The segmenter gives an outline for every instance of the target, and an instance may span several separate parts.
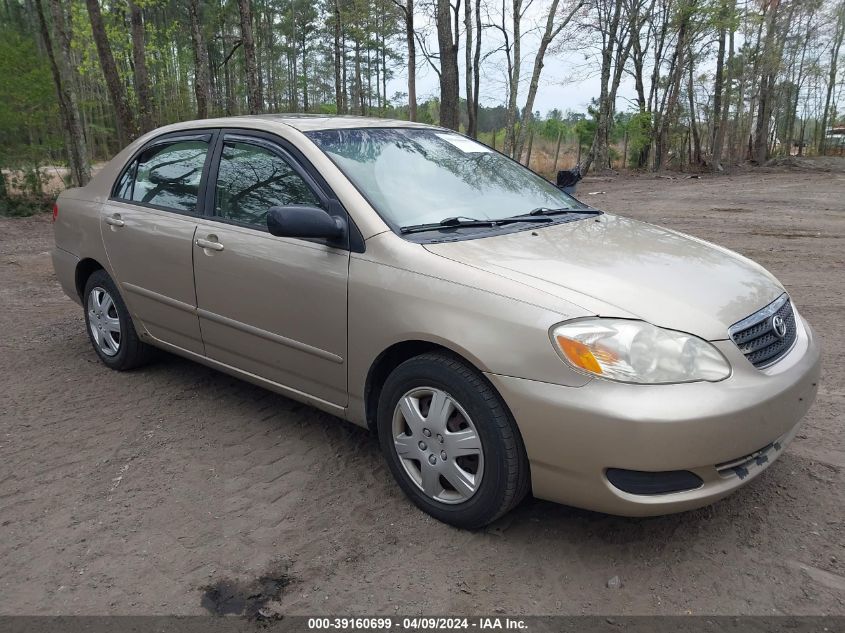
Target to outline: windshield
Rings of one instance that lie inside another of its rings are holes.
[[[480,220],[496,220],[529,213],[538,208],[563,209],[584,209],[582,205],[536,174],[484,145],[454,133],[430,129],[392,128],[365,128],[309,132],[308,136],[332,159],[389,223],[401,227],[440,222],[445,218],[460,218]]]

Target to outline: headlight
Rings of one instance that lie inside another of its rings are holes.
[[[720,352],[710,343],[689,334],[663,329],[642,321],[618,319],[588,318],[567,322],[551,329],[551,338],[561,357],[575,368],[608,379],[625,382],[651,384],[722,380],[730,375],[730,366]]]

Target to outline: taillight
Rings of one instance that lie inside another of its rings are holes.
[[[52,222],[56,222],[58,217],[58,213],[59,211],[57,203],[55,203],[53,207],[52,214]]]

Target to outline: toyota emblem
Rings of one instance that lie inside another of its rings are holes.
[[[785,320],[779,315],[775,315],[772,319],[771,325],[774,332],[780,339],[784,338],[787,332],[787,326]]]

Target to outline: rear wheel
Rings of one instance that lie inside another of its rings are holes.
[[[459,359],[444,354],[432,353],[419,356],[404,362],[390,374],[382,390],[378,413],[378,428],[381,447],[393,474],[404,491],[416,505],[439,520],[464,528],[479,528],[506,513],[522,499],[528,490],[528,466],[524,448],[514,420],[497,393],[478,372]]]
[[[84,293],[84,302],[86,329],[93,348],[103,363],[113,369],[120,371],[131,369],[147,363],[153,355],[153,348],[140,341],[125,304],[110,276],[103,270],[96,270],[87,281]]]

